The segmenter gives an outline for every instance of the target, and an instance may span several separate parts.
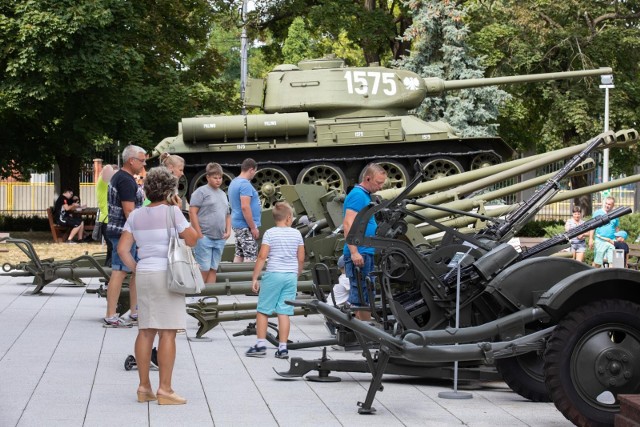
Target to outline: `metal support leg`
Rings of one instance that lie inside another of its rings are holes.
[[[383,390],[383,386],[381,384],[383,375],[390,357],[389,353],[385,349],[381,349],[378,356],[378,361],[375,367],[372,371],[373,375],[367,394],[366,398],[364,402],[358,402],[359,407],[358,412],[360,414],[374,414],[376,410],[372,405],[376,393]]]

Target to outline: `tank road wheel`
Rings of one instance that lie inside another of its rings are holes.
[[[187,178],[184,175],[179,179],[178,184],[178,195],[182,198],[184,197],[187,192],[188,188],[188,182]]]
[[[406,186],[409,180],[409,175],[405,167],[401,163],[391,160],[382,160],[375,163],[377,163],[383,167],[387,173],[387,178],[383,186],[383,189],[397,188],[401,188]],[[362,182],[363,178],[364,168],[359,175],[359,182]]]
[[[190,183],[190,190],[189,194],[192,194],[199,186],[207,185],[206,170],[201,170],[193,178]],[[231,181],[235,176],[231,173],[224,169],[223,170],[223,181],[221,187],[222,190],[226,191]]]
[[[506,384],[514,391],[525,398],[535,402],[549,402],[551,399],[544,382],[543,359],[537,352],[530,352],[519,356],[496,360],[496,367]]]
[[[423,167],[426,173],[426,177],[430,180],[441,178],[457,174],[463,172],[463,169],[459,162],[452,159],[444,158],[438,158],[427,162]]]
[[[280,185],[291,185],[293,182],[289,173],[280,167],[267,165],[267,166],[259,168],[251,182],[254,187],[259,192],[262,209],[269,209],[280,199]]]
[[[344,193],[346,188],[346,177],[342,170],[336,165],[329,163],[314,163],[304,168],[299,174],[297,178],[297,183],[320,185],[324,187],[326,191],[335,190]]]
[[[613,299],[604,299],[582,306],[567,314],[558,324],[551,335],[544,354],[544,368],[546,385],[556,406],[568,420],[579,426],[614,425],[614,415],[620,410],[617,394],[640,394],[640,305],[625,300]]]
[[[489,153],[484,153],[475,156],[471,162],[471,170],[475,170],[490,166],[492,166],[500,163],[499,157],[493,154]]]

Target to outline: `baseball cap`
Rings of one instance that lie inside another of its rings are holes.
[[[626,240],[628,236],[628,233],[622,229],[614,234],[616,238],[617,237],[621,237]]]
[[[345,266],[344,256],[340,256],[337,262],[338,269],[339,268],[344,268]]]

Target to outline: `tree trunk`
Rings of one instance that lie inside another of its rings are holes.
[[[82,162],[81,158],[71,155],[56,155],[56,161],[59,168],[60,188],[61,193],[68,188],[72,189],[76,195],[79,195],[79,178]]]
[[[582,211],[583,216],[589,216],[593,213],[592,198],[592,194],[585,194],[587,195],[580,196],[573,199],[573,206],[580,206]],[[585,187],[589,185],[587,175],[579,175],[571,178],[571,185],[572,189],[576,189]]]

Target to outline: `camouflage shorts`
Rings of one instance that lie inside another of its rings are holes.
[[[257,257],[258,250],[258,246],[256,241],[253,237],[249,228],[232,228],[235,235],[235,257],[242,257],[246,261],[255,261]]]

